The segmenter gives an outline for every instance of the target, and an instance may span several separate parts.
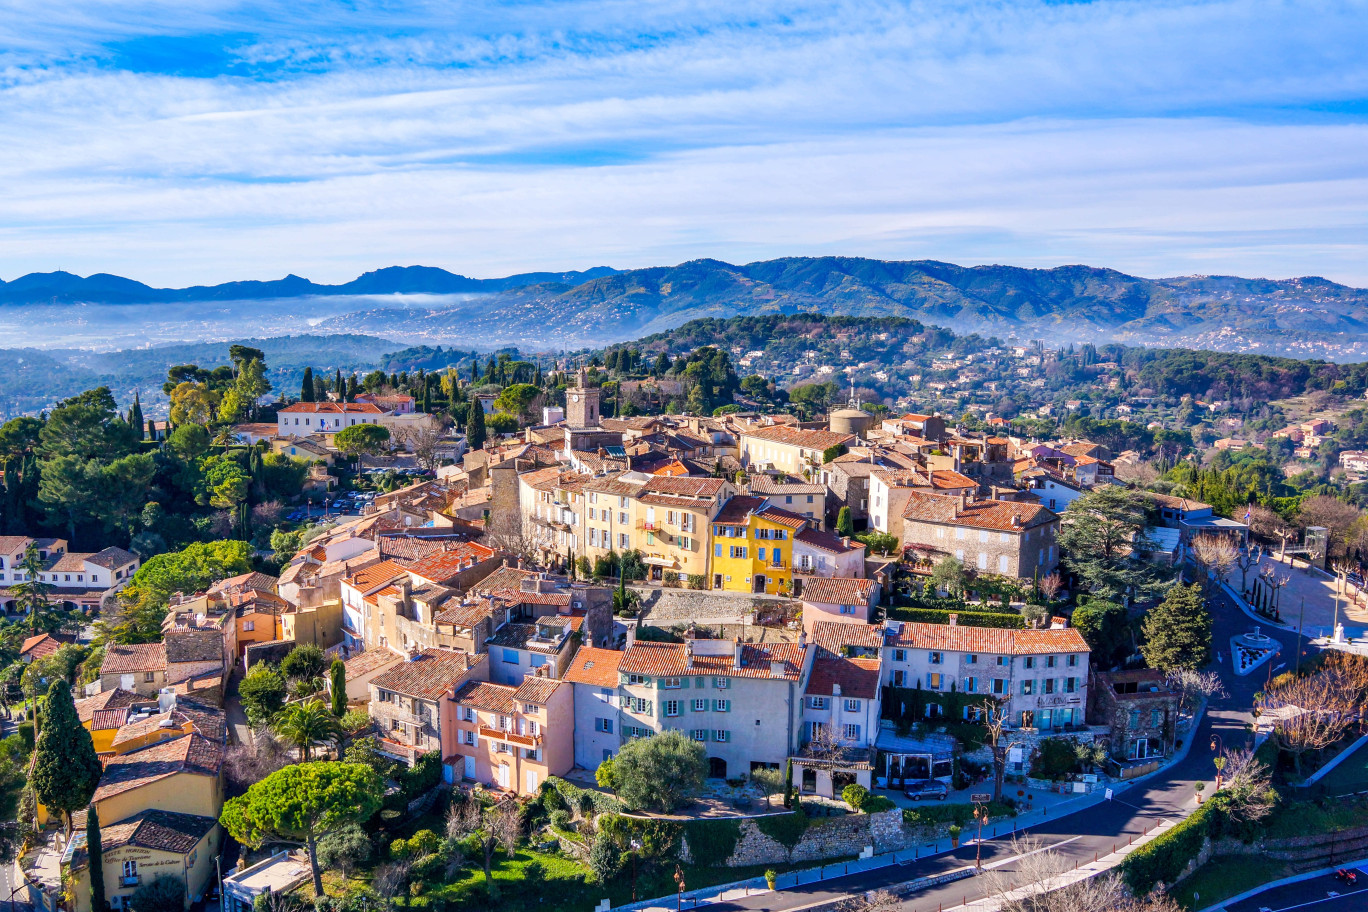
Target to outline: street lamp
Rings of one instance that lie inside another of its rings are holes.
[[[985,807],[980,804],[976,804],[973,812],[973,816],[977,824],[978,832],[976,842],[976,863],[975,865],[976,873],[982,873],[981,853],[982,835],[982,828],[988,817],[988,814]]]
[[[1215,780],[1216,791],[1220,790],[1222,783],[1222,774],[1226,759],[1223,740],[1219,734],[1213,732],[1210,744],[1210,748],[1213,752],[1217,752],[1219,743],[1220,751],[1214,762],[1217,772]]]
[[[642,843],[636,839],[632,839],[630,844],[632,851],[633,872],[632,875],[633,879],[632,886],[632,901],[635,903],[637,899],[637,866],[638,852],[642,847]]]
[[[673,878],[677,885],[677,912],[682,909],[682,894],[685,888],[685,879],[681,867],[677,864]]]

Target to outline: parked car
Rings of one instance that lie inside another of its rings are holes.
[[[919,780],[909,782],[904,785],[904,793],[910,800],[917,801],[923,799],[945,800],[948,796],[949,789],[944,782],[937,780]]]
[[[1358,871],[1351,869],[1343,868],[1335,871],[1334,875],[1337,880],[1339,880],[1347,886],[1355,886],[1358,875]]]

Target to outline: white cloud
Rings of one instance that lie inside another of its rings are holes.
[[[737,260],[805,252],[1028,263],[1087,262],[1153,274],[1199,271],[1318,274],[1364,282],[1364,124],[1351,105],[1368,94],[1368,70],[1359,53],[1368,25],[1355,4],[1248,2],[791,4],[703,2],[360,6],[345,14],[330,4],[75,4],[59,9],[0,0],[0,276],[51,268],[118,272],[163,285],[298,273],[333,282],[390,262],[423,262],[484,276],[516,269],[652,264],[705,255]],[[181,68],[225,58],[209,75],[179,75]]]

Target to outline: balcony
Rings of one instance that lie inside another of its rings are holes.
[[[480,726],[478,731],[481,737],[504,742],[530,748],[538,747],[541,743],[542,735],[525,735],[490,727]]]
[[[139,875],[120,876],[120,887],[137,887],[141,882],[141,876]]]

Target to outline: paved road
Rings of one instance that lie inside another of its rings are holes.
[[[1357,912],[1368,912],[1368,871],[1360,870],[1358,883],[1354,888],[1347,887],[1330,875],[1283,886],[1271,888],[1253,897],[1225,907],[1226,912],[1283,912],[1288,909],[1300,912],[1343,912],[1348,909]]]
[[[1228,651],[1230,637],[1246,632],[1256,623],[1228,601],[1213,605],[1215,647],[1223,660],[1217,665],[1230,696],[1212,701],[1196,733],[1188,756],[1144,784],[1118,795],[1116,799],[1028,827],[1032,834],[1067,858],[1081,863],[1106,854],[1156,824],[1160,817],[1177,815],[1192,808],[1196,780],[1210,781],[1214,777],[1213,755],[1208,745],[1216,734],[1228,750],[1248,744],[1250,736],[1245,730],[1254,693],[1264,685],[1269,669],[1295,653],[1295,634],[1265,628],[1265,632],[1280,642],[1283,653],[1245,678],[1234,675]],[[751,912],[789,912],[812,904],[974,864],[974,846],[963,846],[958,850],[916,862],[709,906],[710,911],[747,910]],[[983,887],[971,878],[925,890],[908,898],[903,908],[917,912],[931,912],[983,897]],[[1011,857],[1010,834],[983,843],[984,862]],[[1013,871],[1010,862],[999,870]],[[1019,826],[1030,823],[1018,817]]]

